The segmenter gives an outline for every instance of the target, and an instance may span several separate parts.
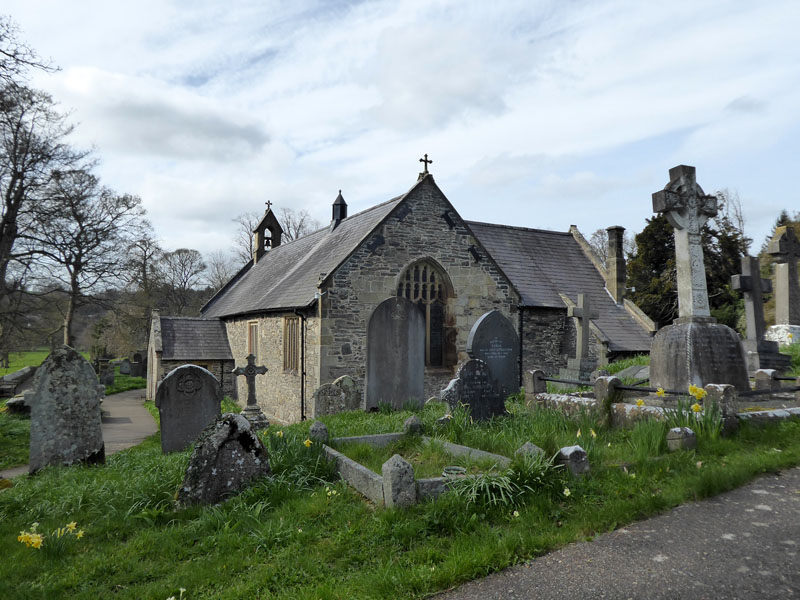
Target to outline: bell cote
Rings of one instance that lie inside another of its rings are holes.
[[[253,259],[254,265],[270,249],[278,247],[281,243],[281,238],[283,230],[268,202],[268,208],[264,215],[254,230],[253,249]]]

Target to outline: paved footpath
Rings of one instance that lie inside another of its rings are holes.
[[[766,475],[743,487],[707,500],[683,505],[665,514],[598,537],[593,541],[572,544],[552,553],[436,596],[436,600],[540,599],[739,599],[800,598],[800,467],[773,475]]]
[[[157,426],[152,416],[147,409],[143,406],[145,389],[138,389],[112,395],[104,398],[101,407],[101,424],[106,456],[138,444],[158,430]],[[24,465],[0,472],[0,478],[11,478],[28,472],[28,466]]]

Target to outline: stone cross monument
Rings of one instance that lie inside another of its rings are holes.
[[[245,376],[247,385],[248,393],[247,404],[242,413],[250,422],[254,429],[262,429],[268,427],[269,423],[256,401],[255,382],[256,375],[265,374],[268,370],[266,366],[255,366],[255,357],[252,353],[247,356],[247,366],[235,368],[232,373],[237,376]]]
[[[772,239],[768,245],[767,252],[777,260],[774,273],[774,287],[776,302],[775,326],[768,331],[767,338],[783,344],[800,342],[800,286],[798,282],[797,262],[800,257],[800,244],[791,226],[781,226],[776,229]]]
[[[751,373],[759,369],[770,369],[783,370],[791,363],[790,357],[779,353],[777,342],[764,340],[765,329],[762,294],[772,292],[772,286],[770,280],[761,278],[758,259],[745,255],[741,260],[742,273],[731,277],[732,288],[743,293],[745,304],[747,335],[747,339],[743,342],[745,350],[748,369]]]
[[[588,380],[592,371],[597,367],[597,360],[589,358],[589,340],[591,323],[590,319],[599,318],[599,313],[592,309],[589,296],[585,294],[578,294],[578,301],[577,306],[569,306],[567,315],[575,319],[576,327],[576,349],[575,358],[568,358],[567,367],[559,370],[559,377],[566,379]]]
[[[652,194],[653,210],[664,214],[674,228],[679,306],[679,317],[674,323],[658,331],[651,346],[651,386],[682,391],[692,385],[702,387],[709,383],[734,385],[739,390],[749,390],[749,384],[744,349],[735,331],[717,322],[710,314],[701,240],[701,228],[709,218],[717,214],[716,198],[705,194],[696,181],[695,167],[680,165],[669,170],[670,180],[664,189]]]

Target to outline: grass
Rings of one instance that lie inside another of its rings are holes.
[[[791,364],[791,370],[786,374],[796,376],[800,376],[800,343],[795,343],[788,346],[782,346],[780,349],[781,352],[790,356],[792,361]]]
[[[334,446],[342,453],[378,474],[382,474],[382,465],[396,453],[413,465],[416,479],[442,476],[442,471],[445,466],[457,466],[464,467],[470,475],[482,472],[496,472],[499,468],[495,461],[489,460],[476,460],[466,456],[455,457],[445,450],[441,440],[431,439],[428,444],[418,436],[405,436],[405,437],[385,447],[377,448],[365,443],[350,443]]]
[[[744,425],[733,439],[700,437],[697,450],[666,454],[644,423],[631,430],[606,430],[583,414],[574,421],[545,408],[532,411],[517,403],[508,403],[509,415],[483,423],[451,424],[440,432],[450,440],[507,456],[529,439],[551,455],[558,447],[580,443],[588,452],[593,470],[588,478],[571,479],[566,474],[531,470],[528,478],[482,480],[471,490],[460,490],[404,510],[378,509],[342,483],[333,481],[314,444],[305,447],[310,421],[282,428],[273,426],[263,434],[270,449],[273,474],[222,505],[175,510],[173,501],[189,458],[189,451],[162,456],[156,434],[139,446],[110,456],[105,467],[51,467],[34,477],[18,478],[14,487],[0,493],[0,598],[164,599],[186,588],[185,598],[419,598],[549,551],[576,540],[584,540],[691,500],[707,497],[739,486],[755,476],[800,464],[800,421],[786,421],[762,430]],[[336,437],[400,431],[410,411],[383,414],[345,413],[322,418]],[[74,520],[86,533],[55,560],[17,541],[18,533],[39,521],[41,531],[50,531]],[[434,402],[417,413],[430,432],[445,408]],[[513,502],[491,501],[514,491]],[[521,497],[513,490],[529,488]]]

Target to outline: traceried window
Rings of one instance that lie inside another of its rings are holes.
[[[258,323],[254,321],[248,323],[248,334],[247,341],[248,355],[253,354],[258,360]]]
[[[296,316],[284,318],[283,345],[283,367],[284,371],[296,373],[299,371],[299,337],[300,319]]]
[[[401,278],[398,288],[397,295],[405,298],[421,306],[424,312],[426,321],[425,360],[426,366],[442,366],[447,363],[445,318],[448,286],[444,276],[438,268],[428,262],[419,262],[409,267]]]

